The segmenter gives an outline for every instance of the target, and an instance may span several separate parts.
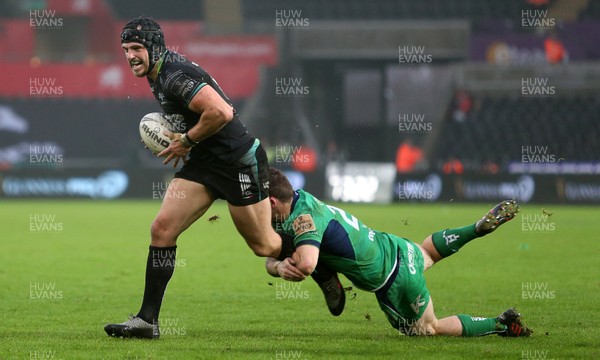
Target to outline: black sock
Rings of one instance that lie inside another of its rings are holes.
[[[153,324],[157,322],[162,301],[167,285],[174,271],[175,267],[176,250],[177,246],[167,247],[162,248],[150,246],[147,262],[145,282],[145,288],[142,306],[137,316],[145,321]]]
[[[282,241],[281,250],[279,255],[276,259],[280,261],[283,261],[286,257],[291,257],[295,250],[294,243],[294,237],[289,235],[287,235],[282,232],[277,232],[280,236]]]
[[[311,276],[315,281],[319,285],[328,280],[336,274],[336,272],[332,270],[321,262],[318,262]]]

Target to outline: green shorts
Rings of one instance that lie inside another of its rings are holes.
[[[417,245],[408,240],[392,235],[388,234],[398,245],[398,262],[392,275],[388,281],[376,294],[380,306],[392,326],[406,334],[411,333],[407,330],[421,318],[430,300],[430,296],[424,276],[424,267],[425,265],[423,256]]]

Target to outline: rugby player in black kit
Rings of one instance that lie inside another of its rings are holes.
[[[166,287],[174,271],[177,237],[205,213],[216,199],[226,199],[233,221],[238,231],[257,256],[278,258],[283,260],[278,270],[282,276],[298,272],[289,256],[294,251],[290,238],[285,241],[272,229],[271,222],[267,158],[259,140],[249,134],[227,97],[213,78],[199,66],[165,47],[164,36],[157,22],[148,17],[138,17],[127,23],[121,34],[121,43],[131,70],[136,77],[147,77],[151,90],[165,114],[171,114],[179,133],[169,133],[171,145],[157,155],[165,158],[164,165],[172,162],[175,168],[181,160],[183,165],[168,186],[159,212],[151,226],[151,241],[147,261],[143,302],[137,315],[123,323],[105,325],[105,331],[112,337],[158,338],[160,334],[158,323],[159,312]],[[328,274],[322,268],[321,277],[313,274],[325,294],[329,310],[338,316],[344,305],[343,289],[335,273]]]

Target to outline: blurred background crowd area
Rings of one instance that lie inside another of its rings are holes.
[[[409,174],[599,174],[600,136],[600,47],[600,0],[180,0],[168,3],[157,0],[0,0],[0,64],[4,77],[0,92],[0,170],[6,175],[20,171],[134,167],[153,170],[162,166],[138,145],[137,123],[145,113],[159,110],[145,79],[132,77],[120,47],[119,34],[126,21],[143,14],[158,19],[165,34],[167,48],[195,61],[215,78],[230,97],[250,131],[268,147],[272,165],[322,179],[326,184],[329,164],[380,163],[392,165],[396,175]],[[32,163],[32,155],[55,155],[53,165]]]

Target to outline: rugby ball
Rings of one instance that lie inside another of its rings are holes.
[[[174,132],[171,125],[164,114],[156,112],[144,115],[139,124],[139,130],[141,138],[145,145],[149,149],[154,153],[158,153],[164,150],[170,145],[171,141],[168,136],[164,134],[165,129]]]

